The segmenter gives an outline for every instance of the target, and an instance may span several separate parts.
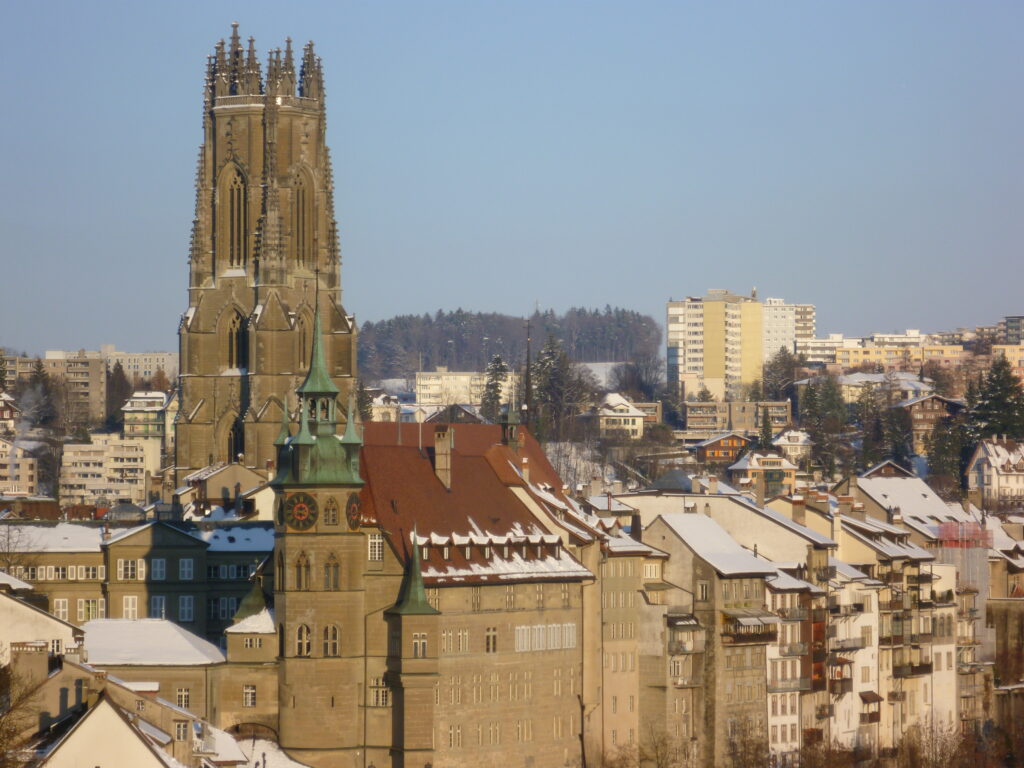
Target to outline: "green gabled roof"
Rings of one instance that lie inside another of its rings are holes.
[[[414,526],[412,538],[412,553],[406,564],[405,570],[398,600],[394,606],[386,611],[390,614],[405,615],[435,615],[441,613],[430,605],[425,593],[425,589],[422,577],[419,550],[416,531]]]
[[[233,618],[234,622],[237,623],[261,612],[267,608],[266,598],[259,580],[254,578],[252,588],[242,600]]]
[[[315,310],[311,358],[310,367],[306,378],[296,391],[300,394],[326,394],[337,395],[340,390],[335,385],[328,374],[324,356],[319,308],[317,300],[317,306]]]

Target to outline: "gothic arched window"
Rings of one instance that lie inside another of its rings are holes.
[[[308,625],[300,624],[296,631],[296,655],[302,657],[309,656],[311,651],[311,633]]]
[[[227,217],[226,224],[228,237],[227,242],[229,266],[233,267],[244,266],[247,262],[247,243],[248,225],[247,206],[244,181],[239,173],[235,171],[226,187],[227,199]]]
[[[340,629],[336,626],[332,625],[324,628],[323,633],[323,655],[326,657],[336,657],[340,655]]]
[[[292,254],[297,264],[304,266],[312,266],[312,207],[308,185],[304,175],[298,173],[292,191],[291,235]]]
[[[227,325],[227,368],[232,369],[247,369],[249,361],[248,348],[248,332],[246,319],[239,312],[235,311]]]
[[[330,591],[338,591],[340,583],[340,567],[338,561],[333,552],[324,566],[324,589]]]
[[[305,317],[300,316],[297,323],[298,337],[298,366],[300,370],[304,370],[308,366],[309,342],[309,327]]]
[[[310,562],[308,556],[304,553],[300,554],[295,563],[295,588],[299,590],[310,590]]]

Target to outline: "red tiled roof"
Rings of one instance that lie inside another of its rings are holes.
[[[554,496],[562,501],[561,483],[536,440],[526,434],[521,452],[501,443],[501,427],[491,425],[455,424],[450,491],[436,476],[433,462],[435,425],[422,425],[422,450],[420,446],[420,424],[411,423],[366,422],[362,455],[362,477],[367,481],[361,493],[364,519],[376,520],[399,559],[405,563],[414,526],[419,537],[441,536],[538,537],[549,533],[511,489],[527,485],[514,467],[521,467],[523,457],[528,458],[531,483],[550,483]],[[557,546],[533,544],[527,548],[525,565],[513,570],[507,562],[495,564],[495,572],[504,572],[500,579],[583,578],[586,570]],[[462,572],[459,582],[487,581],[482,545],[471,547],[471,561],[466,561],[463,548],[451,546],[450,559],[440,563],[435,555],[422,564],[426,582],[443,583],[436,572],[446,570]],[[523,549],[518,542],[514,548],[520,557]],[[502,553],[491,550],[491,559]],[[561,563],[546,562],[553,557]]]

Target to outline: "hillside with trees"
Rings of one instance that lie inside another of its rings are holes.
[[[434,315],[403,315],[377,322],[364,322],[359,329],[358,355],[361,377],[369,383],[384,378],[408,377],[418,370],[432,370],[438,366],[447,366],[449,370],[484,370],[496,354],[512,367],[519,368],[526,359],[527,318],[495,313],[457,311],[438,310]],[[659,354],[662,335],[661,328],[652,317],[630,310],[606,306],[603,310],[573,308],[561,315],[552,311],[536,312],[529,318],[534,356],[549,337],[555,338],[570,359],[577,362],[624,362]]]

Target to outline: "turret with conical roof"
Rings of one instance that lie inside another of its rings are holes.
[[[431,615],[440,613],[432,607],[427,599],[421,571],[421,561],[419,555],[419,547],[415,525],[412,534],[411,553],[407,560],[398,599],[393,607],[389,608],[386,613],[396,615]]]

